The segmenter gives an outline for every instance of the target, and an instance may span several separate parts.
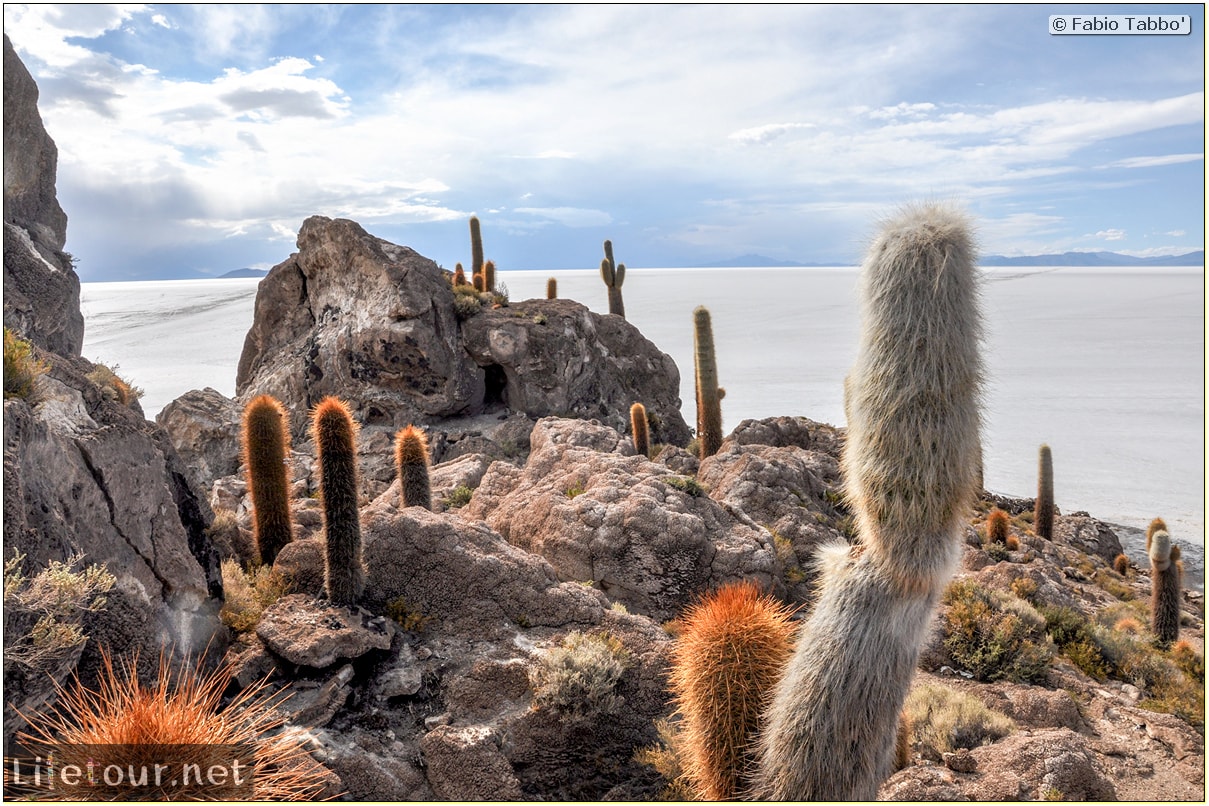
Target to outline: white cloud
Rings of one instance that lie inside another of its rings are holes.
[[[928,102],[909,104],[904,102],[895,105],[867,111],[868,116],[875,119],[884,119],[913,118],[920,117],[936,108],[935,104]]]
[[[1127,233],[1123,230],[1114,228],[1112,229],[1102,230],[1095,233],[1094,237],[1104,240],[1113,241],[1123,240]]]
[[[150,18],[152,23],[163,28],[171,30],[174,27],[163,14],[155,14]]]
[[[1163,234],[1170,236],[1175,237],[1183,237],[1187,234],[1185,230],[1174,230]]]
[[[1204,160],[1204,154],[1174,154],[1170,155],[1146,156],[1127,158],[1111,163],[1106,167],[1127,168],[1143,168],[1163,166]]]
[[[814,124],[806,123],[778,123],[743,129],[732,133],[727,138],[746,143],[767,143],[795,130],[805,130],[815,128]]]
[[[578,228],[583,227],[602,226],[612,223],[613,219],[607,212],[599,210],[565,207],[545,208],[526,207],[515,208],[513,212],[547,219],[569,227]]]

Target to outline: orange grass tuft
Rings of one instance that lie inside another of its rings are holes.
[[[91,761],[98,771],[115,766],[123,770],[167,762],[176,773],[186,764],[208,765],[230,762],[232,746],[244,747],[239,759],[249,763],[240,779],[246,784],[238,787],[233,780],[184,780],[164,775],[160,786],[154,786],[154,778],[147,775],[141,785],[80,780],[73,787],[69,778],[60,778],[53,789],[37,788],[20,794],[38,800],[312,800],[322,795],[332,774],[309,755],[304,745],[306,738],[295,731],[280,731],[286,719],[278,707],[286,697],[268,690],[266,680],[249,686],[223,706],[223,695],[233,678],[233,669],[225,664],[213,672],[203,672],[200,661],[174,675],[165,654],[161,653],[157,678],[149,687],[137,678],[137,655],[116,664],[107,650],[101,649],[101,675],[95,691],[85,688],[76,677],[70,686],[57,686],[57,703],[48,712],[26,717],[30,729],[18,735],[19,742],[42,759],[54,754],[56,768],[63,773],[70,764],[84,768]],[[13,763],[5,762],[6,790],[12,791]]]
[[[710,594],[694,606],[682,617],[682,630],[673,647],[669,685],[682,718],[681,729],[682,767],[697,795],[702,799],[725,800],[737,798],[746,786],[753,767],[754,740],[762,712],[793,651],[796,626],[790,619],[792,611],[765,594],[752,582],[730,584]]]

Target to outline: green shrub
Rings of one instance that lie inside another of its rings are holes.
[[[946,589],[943,599],[948,606],[944,620],[944,644],[954,662],[981,681],[1008,680],[1031,683],[1044,681],[1054,652],[1045,633],[1045,620],[1032,606],[1017,597],[989,590],[971,580],[956,580]]]
[[[108,605],[105,596],[113,587],[116,579],[103,566],[93,565],[77,570],[84,558],[76,554],[65,561],[53,561],[32,577],[27,577],[22,569],[26,556],[18,553],[4,564],[4,601],[5,613],[4,658],[6,663],[15,663],[32,670],[49,670],[87,639],[81,627],[84,614],[102,611]]]
[[[984,550],[989,557],[996,562],[1001,562],[1010,559],[1010,552],[1007,546],[1003,543],[991,542],[983,545]]]
[[[473,286],[456,286],[453,304],[455,316],[459,321],[463,321],[477,314],[482,310],[483,304],[480,298],[480,293],[475,290]],[[466,293],[461,289],[469,289],[470,293]]]
[[[570,499],[573,499],[587,491],[582,482],[579,482],[564,491],[565,496]]]
[[[402,595],[387,602],[385,609],[385,615],[393,620],[406,631],[414,633],[422,633],[433,618],[426,615]]]
[[[442,500],[447,509],[457,509],[469,503],[473,495],[473,490],[469,487],[465,485],[458,485]]]
[[[670,486],[692,497],[700,497],[706,494],[706,489],[693,478],[685,476],[668,476],[663,478],[663,481]]]
[[[574,630],[564,638],[561,645],[546,652],[534,674],[534,702],[536,706],[552,708],[571,721],[582,721],[619,712],[624,703],[624,697],[616,693],[616,687],[631,660],[621,641],[607,633],[586,634]]]
[[[34,356],[31,344],[17,336],[6,327],[3,334],[4,397],[28,398],[32,392],[35,379],[49,370],[48,365]]]
[[[235,559],[226,559],[221,564],[224,601],[219,615],[222,622],[237,633],[252,632],[259,623],[265,610],[287,592],[289,585],[285,575],[270,566],[258,565],[246,573]]]
[[[911,725],[917,743],[932,748],[937,756],[963,748],[971,749],[991,743],[1007,735],[1016,728],[1014,721],[1001,713],[988,708],[973,696],[937,684],[923,684],[912,689],[905,702],[903,710]]]

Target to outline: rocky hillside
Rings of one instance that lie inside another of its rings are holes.
[[[707,459],[689,452],[676,364],[620,316],[595,314],[572,300],[520,300],[455,292],[446,273],[415,251],[373,237],[352,221],[308,218],[292,254],[261,282],[232,401],[211,389],[189,392],[147,423],[130,385],[80,358],[57,310],[78,310],[68,265],[49,260],[64,241],[44,196],[53,183],[53,148],[36,136],[27,103],[21,137],[43,143],[15,173],[11,221],[7,181],[5,320],[44,365],[29,391],[5,399],[5,560],[18,554],[26,577],[79,554],[114,577],[112,593],[78,620],[87,642],[66,647],[45,670],[11,659],[8,649],[34,632],[32,618],[6,605],[5,707],[36,715],[55,701],[51,680],[94,679],[100,646],[124,657],[138,647],[202,650],[233,669],[232,697],[262,682],[285,695],[286,726],[305,730],[307,752],[328,771],[326,795],[358,800],[647,800],[690,796],[680,776],[681,725],[667,687],[671,653],[686,607],[719,587],[748,579],[806,618],[815,603],[818,548],[857,542],[839,465],[846,432],[796,415],[741,423]],[[940,600],[904,712],[908,727],[898,769],[881,785],[881,798],[912,800],[1204,800],[1203,595],[1184,589],[1175,606],[1182,644],[1156,646],[1150,625],[1151,568],[1120,565],[1121,543],[1111,527],[1084,513],[1057,514],[1052,540],[1035,534],[1032,502],[984,496],[964,515],[960,572]],[[328,394],[345,399],[358,425],[356,503],[365,584],[356,607],[334,607],[325,592],[325,528],[318,456],[308,430],[309,411]],[[286,497],[293,537],[269,566],[259,566],[240,428],[244,405],[263,393],[279,398],[289,416]],[[433,507],[404,506],[396,468],[395,433],[411,423],[427,434]],[[11,226],[27,267],[39,268],[45,301],[15,295],[10,319],[7,234]],[[635,451],[628,412],[634,401],[645,403],[652,432],[650,457]],[[24,81],[6,40],[5,83]],[[999,542],[987,527],[992,508],[1008,529]],[[6,713],[6,753],[22,721]],[[41,203],[22,201],[29,188],[41,188]]]

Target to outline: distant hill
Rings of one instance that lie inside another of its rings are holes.
[[[268,274],[266,270],[253,269],[249,268],[243,268],[230,271],[219,276],[218,279],[237,278],[262,278]]]
[[[1205,264],[1205,251],[1197,251],[1180,255],[1143,258],[1110,252],[1068,252],[1061,254],[1010,257],[991,255],[980,259],[980,265],[989,266],[1150,266],[1154,267],[1171,266],[1200,266]]]

